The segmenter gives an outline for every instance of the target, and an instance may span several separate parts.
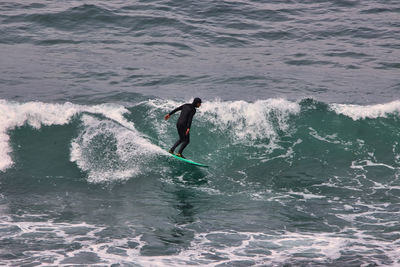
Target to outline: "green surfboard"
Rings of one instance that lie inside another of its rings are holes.
[[[192,165],[198,166],[201,167],[208,167],[207,165],[195,162],[191,160],[180,157],[174,154],[168,153],[168,154],[177,159],[183,161]]]

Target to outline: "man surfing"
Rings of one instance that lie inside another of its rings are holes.
[[[200,107],[202,102],[200,98],[196,97],[191,104],[185,104],[176,108],[164,117],[165,120],[168,120],[170,117],[172,115],[178,111],[181,111],[180,116],[176,124],[179,136],[179,140],[175,143],[169,151],[169,153],[173,154],[175,149],[181,144],[179,151],[177,156],[184,158],[186,158],[181,154],[190,141],[190,129],[193,117],[196,112],[196,108]]]

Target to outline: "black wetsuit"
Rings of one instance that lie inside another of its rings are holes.
[[[179,140],[175,143],[171,149],[171,151],[174,151],[177,146],[181,144],[181,145],[180,149],[178,153],[181,154],[190,141],[190,134],[186,134],[187,128],[188,130],[191,126],[192,120],[196,112],[196,109],[194,104],[185,104],[170,112],[169,115],[171,115],[180,110],[181,112],[180,116],[176,124],[179,136]]]

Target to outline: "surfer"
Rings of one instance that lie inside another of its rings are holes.
[[[175,143],[169,151],[172,155],[177,146],[181,145],[177,156],[184,158],[186,158],[181,154],[190,141],[190,129],[193,117],[196,112],[196,108],[200,107],[202,102],[200,98],[196,97],[191,104],[185,104],[178,107],[165,116],[164,119],[168,121],[169,117],[178,111],[181,111],[180,116],[178,120],[176,125],[179,136],[179,140]]]

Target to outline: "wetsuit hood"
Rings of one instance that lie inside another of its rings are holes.
[[[192,104],[196,106],[198,104],[202,103],[202,100],[200,98],[196,97],[193,101],[193,103]]]

